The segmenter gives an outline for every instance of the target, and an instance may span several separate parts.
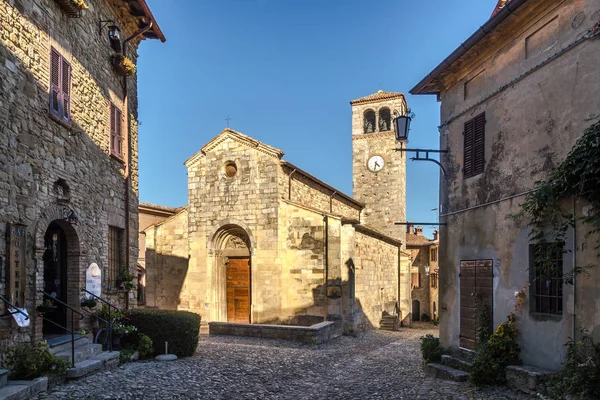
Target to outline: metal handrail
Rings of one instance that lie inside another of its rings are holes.
[[[1,300],[11,308],[15,311],[4,313],[6,314],[0,315],[0,317],[2,317],[12,315],[18,313],[24,315],[26,320],[28,320],[29,316],[17,307],[4,297],[5,296],[0,295],[0,300]]]
[[[112,327],[111,308],[112,308],[119,313],[119,308],[114,305],[84,288],[81,288],[81,291],[87,293],[100,301],[108,306],[108,321],[107,321],[92,313],[88,311],[90,314],[103,321],[107,324],[107,329],[108,351],[112,353],[112,345],[113,347],[112,338]]]
[[[39,290],[44,296],[49,298],[68,308],[71,312],[71,330],[68,329],[55,322],[48,319],[44,316],[42,316],[43,319],[65,330],[71,334],[71,347],[72,363],[73,369],[75,366],[75,349],[74,326],[74,313],[80,314],[80,320],[84,319],[84,315],[80,312],[75,309],[71,306],[61,300],[60,300],[48,293],[43,290]]]

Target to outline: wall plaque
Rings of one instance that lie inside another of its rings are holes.
[[[14,304],[20,307],[24,307],[25,303],[26,279],[26,241],[27,226],[20,224],[7,224],[8,256],[8,288],[9,300]]]
[[[101,297],[101,271],[96,263],[92,263],[88,268],[86,272],[86,290],[90,292],[99,297]],[[90,294],[86,293],[85,296],[87,298],[93,298]]]

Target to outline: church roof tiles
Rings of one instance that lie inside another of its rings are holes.
[[[404,94],[399,92],[387,92],[380,90],[373,94],[353,100],[349,103],[352,105],[356,105],[374,102],[389,100],[397,98],[404,99]]]

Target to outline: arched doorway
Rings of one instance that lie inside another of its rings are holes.
[[[420,321],[420,304],[419,300],[413,300],[412,305],[412,320],[415,321]]]
[[[229,224],[220,228],[213,237],[213,248],[216,256],[215,263],[216,269],[215,273],[217,290],[217,306],[220,319],[228,322],[239,323],[251,323],[251,315],[252,293],[251,286],[252,282],[251,265],[250,238],[248,233],[241,226]]]
[[[79,296],[78,273],[79,267],[78,263],[79,249],[76,233],[72,226],[64,220],[54,220],[48,226],[44,234],[43,273],[43,290],[57,299],[72,306],[78,305]],[[44,296],[42,301],[53,303],[56,307],[55,311],[43,313],[45,318],[42,329],[42,334],[61,334],[66,332],[58,326],[68,327],[70,315],[65,307],[57,302],[53,302]],[[78,269],[75,274],[70,269]],[[76,284],[72,284],[71,280],[75,280]]]

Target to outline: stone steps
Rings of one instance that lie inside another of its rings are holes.
[[[506,373],[507,385],[512,389],[521,391],[528,394],[545,393],[546,391],[546,379],[555,372],[553,371],[531,366],[523,365],[514,365],[506,367]]]
[[[454,355],[442,355],[441,364],[460,370],[467,372],[471,371],[472,364],[471,360],[464,359],[463,357]]]
[[[71,350],[71,335],[65,335],[46,340],[49,350],[51,354],[55,354]],[[84,336],[80,335],[75,335],[75,346],[76,348],[87,344],[91,341]]]
[[[471,375],[467,372],[450,367],[449,366],[435,363],[428,363],[425,369],[426,374],[432,377],[459,382],[465,382],[468,378]]]
[[[96,355],[102,352],[102,344],[88,344],[90,343],[75,347],[75,363],[76,363],[92,358]],[[70,347],[69,349],[55,354],[57,357],[71,362],[72,358],[72,353]]]
[[[32,381],[21,381],[17,380],[13,381],[8,380],[8,370],[0,370],[0,400],[26,400],[40,392],[47,390],[48,382],[48,378],[44,377],[38,378]]]
[[[384,315],[380,321],[380,325],[379,329],[382,330],[394,331],[398,330],[399,325],[399,321],[397,316],[391,315]]]

